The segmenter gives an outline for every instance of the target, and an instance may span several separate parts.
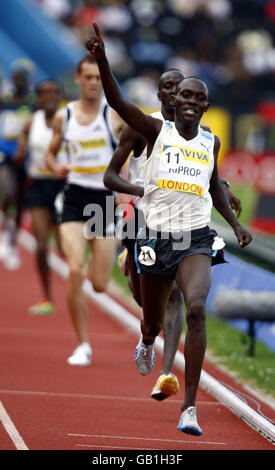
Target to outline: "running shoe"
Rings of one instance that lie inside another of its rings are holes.
[[[128,249],[126,248],[118,255],[117,260],[117,262],[120,270],[124,276],[126,276],[128,275],[127,260]]]
[[[19,268],[21,265],[21,260],[20,258],[18,249],[15,247],[11,247],[9,252],[6,256],[4,260],[4,264],[5,268],[12,271],[15,270],[19,269]]]
[[[179,383],[177,378],[174,374],[170,373],[168,374],[164,374],[160,375],[152,390],[151,397],[159,401],[163,400],[169,396],[177,394],[179,390]]]
[[[155,361],[155,359],[154,344],[149,345],[145,345],[142,340],[142,336],[141,335],[139,342],[136,347],[135,356],[135,360],[137,368],[141,375],[148,375],[151,371],[154,365]]]
[[[46,316],[54,313],[55,311],[55,305],[50,301],[43,301],[35,304],[29,308],[29,314],[31,315]]]
[[[202,430],[199,426],[197,421],[196,412],[196,408],[195,406],[191,406],[182,412],[179,423],[177,427],[177,429],[187,434],[191,434],[196,436],[200,436],[202,434]]]
[[[91,364],[92,350],[88,342],[82,342],[73,352],[71,356],[67,359],[68,364],[72,365],[81,366],[87,366]]]
[[[10,236],[9,232],[5,230],[6,231],[1,232],[0,237],[0,260],[3,261],[4,261],[9,254],[11,250]]]

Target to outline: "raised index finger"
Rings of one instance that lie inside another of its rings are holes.
[[[93,23],[93,27],[96,35],[96,39],[100,42],[102,42],[102,38],[98,27],[97,24],[98,23],[93,22],[92,25]]]

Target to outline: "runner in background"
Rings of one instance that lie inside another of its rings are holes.
[[[106,186],[111,190],[128,193],[136,189],[138,193],[143,192],[143,181],[142,168],[147,158],[144,138],[132,129],[127,126],[122,134],[119,144],[105,173],[104,180]],[[163,325],[164,340],[163,365],[160,375],[151,393],[153,399],[162,400],[179,391],[179,385],[177,377],[171,372],[174,359],[182,332],[184,319],[182,306],[183,302],[182,294],[176,283],[174,283],[169,299]],[[165,71],[160,77],[158,96],[161,106],[161,110],[152,114],[152,116],[165,121],[174,121],[174,108],[171,104],[171,97],[175,94],[178,83],[184,78],[184,74],[179,70],[173,69]],[[135,261],[134,252],[135,238],[130,239],[126,236],[122,241],[125,247],[118,259],[124,273],[129,273],[129,285],[137,302],[141,307],[139,278]],[[145,221],[142,215],[141,200],[140,196],[134,196],[131,201],[128,210],[127,222],[124,226],[124,232],[132,231],[134,238],[138,231],[138,220],[141,224]],[[226,195],[232,208],[236,210],[238,217],[241,211],[240,201],[230,190],[226,181],[221,180]],[[120,176],[122,169],[127,161],[128,177],[128,182]]]
[[[0,238],[0,259],[6,268],[12,270],[19,268],[21,262],[16,242],[18,229],[20,224],[23,207],[23,197],[26,174],[24,166],[19,167],[15,166],[13,157],[16,150],[17,140],[29,115],[33,112],[34,107],[35,95],[30,92],[30,82],[27,70],[18,68],[13,73],[11,79],[12,88],[11,92],[2,97],[0,104],[0,205],[2,208],[2,232]]]
[[[37,110],[29,117],[19,138],[17,150],[14,159],[18,165],[23,165],[28,153],[27,170],[28,179],[27,181],[25,197],[25,208],[29,210],[31,214],[32,230],[37,243],[36,252],[36,261],[38,273],[42,288],[42,299],[29,308],[29,313],[35,315],[45,315],[53,313],[55,309],[50,279],[50,269],[47,261],[51,233],[54,233],[57,242],[57,246],[59,246],[57,227],[57,216],[55,206],[55,200],[57,195],[63,188],[64,184],[64,180],[58,178],[54,173],[50,172],[46,164],[45,158],[53,133],[52,129],[54,116],[62,96],[62,91],[59,82],[50,79],[42,82],[36,87],[37,105]],[[63,151],[63,154],[59,153],[58,158],[60,163],[66,161],[66,155]]]
[[[67,107],[58,111],[54,119],[54,132],[47,156],[47,163],[50,169],[61,178],[67,177],[67,183],[64,188],[63,201],[63,207],[59,218],[61,243],[64,254],[69,267],[69,273],[67,289],[67,300],[73,326],[79,344],[67,361],[71,365],[85,366],[91,363],[92,350],[89,339],[87,328],[87,304],[85,295],[82,289],[82,283],[84,279],[84,271],[87,255],[87,240],[90,240],[91,258],[89,262],[87,275],[90,279],[96,292],[103,292],[108,284],[112,270],[116,245],[116,240],[114,236],[114,194],[106,188],[103,182],[103,175],[110,161],[124,123],[115,111],[110,108],[102,94],[102,85],[97,64],[91,55],[86,55],[77,67],[76,80],[80,87],[80,99],[74,102],[70,102]],[[63,138],[67,143],[69,164],[60,164],[55,160]]]

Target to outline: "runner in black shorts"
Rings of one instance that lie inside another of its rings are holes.
[[[114,231],[116,218],[115,215],[115,209],[114,196],[112,192],[107,190],[95,190],[88,188],[80,188],[79,186],[72,184],[66,184],[63,192],[61,205],[63,206],[58,215],[58,223],[73,222],[85,222],[84,229],[87,233],[87,238],[89,238],[89,231],[99,237],[103,237],[107,236],[114,237]],[[100,211],[102,218],[102,224],[98,227],[93,222],[97,217],[97,211]]]
[[[231,226],[241,247],[247,246],[252,240],[250,233],[241,226],[230,207],[220,183],[217,162],[220,145],[220,141],[218,137],[201,129],[199,125],[202,115],[209,109],[207,85],[196,77],[186,78],[180,82],[173,98],[175,109],[175,122],[164,121],[144,114],[140,109],[124,97],[111,72],[105,52],[104,43],[97,25],[94,22],[94,31],[85,46],[97,61],[105,94],[109,104],[118,112],[128,125],[141,134],[146,140],[148,157],[143,169],[144,183],[143,209],[147,227],[157,232],[173,234],[183,232],[189,233],[189,249],[183,242],[182,250],[190,249],[192,242],[192,231],[206,228],[211,218],[211,212],[213,204]],[[185,341],[185,396],[178,428],[182,432],[201,435],[202,431],[197,422],[196,409],[196,398],[206,346],[206,318],[205,304],[211,284],[211,264],[212,256],[208,253],[193,253],[178,262],[175,279],[184,296],[186,308],[187,331]],[[154,362],[154,341],[161,331],[169,297],[174,280],[162,274],[146,274],[140,274],[143,317],[141,324],[141,337],[136,349],[135,360],[139,372],[145,375],[151,372]],[[144,259],[141,252],[137,253],[139,264],[154,266],[158,256],[146,249]],[[202,242],[206,233],[200,233]],[[147,250],[151,259],[146,258]]]
[[[50,213],[51,219],[52,224],[56,225],[58,222],[58,214],[57,209],[55,203],[57,195],[60,194],[64,187],[64,181],[58,179],[43,178],[39,179],[28,179],[25,195],[25,208],[31,211],[36,208],[44,208]]]
[[[122,133],[119,144],[105,173],[104,182],[110,189],[128,194],[135,194],[143,190],[142,167],[147,158],[146,151],[146,143],[141,135],[127,126]],[[182,333],[184,317],[183,312],[183,296],[175,281],[168,302],[163,325],[164,343],[162,369],[150,395],[157,400],[163,400],[179,391],[179,383],[177,377],[171,373],[174,359]],[[118,264],[123,274],[128,275],[129,285],[138,304],[141,305],[139,277],[135,260],[135,246],[136,236],[140,228],[145,225],[141,197],[134,195],[125,207],[122,231],[122,243],[126,248],[118,255]],[[164,120],[174,121],[174,108],[170,102],[172,96],[175,92],[177,84],[185,77],[179,69],[172,69],[164,72],[160,77],[159,82],[158,95],[161,105],[161,110],[151,115]],[[231,206],[239,214],[241,210],[240,201],[230,190],[226,181],[222,180],[223,188]],[[127,168],[126,173],[124,169],[127,161]],[[203,125],[203,129],[210,130]],[[124,174],[122,179],[122,170]]]
[[[87,264],[87,276],[90,280],[95,291],[100,293],[105,290],[111,276],[116,246],[116,240],[114,236],[114,198],[103,182],[104,172],[111,158],[120,132],[124,123],[115,111],[111,109],[102,93],[102,86],[97,64],[91,56],[87,55],[78,63],[75,80],[80,87],[80,99],[71,102],[57,112],[54,121],[54,133],[46,159],[49,167],[56,175],[66,177],[66,184],[60,206],[59,229],[63,251],[69,268],[69,273],[67,287],[67,301],[73,327],[76,334],[77,347],[66,361],[72,366],[86,366],[90,364],[92,355],[87,325],[88,306],[82,285]],[[61,165],[56,162],[56,156],[63,138],[66,142],[68,153],[68,161],[67,165]]]
[[[25,195],[25,208],[29,210],[31,214],[33,233],[37,243],[36,257],[38,273],[42,288],[41,300],[40,300],[29,308],[29,313],[33,315],[45,315],[53,313],[55,309],[52,292],[50,278],[50,271],[47,260],[50,232],[54,232],[56,241],[59,248],[59,243],[57,227],[57,214],[55,206],[55,201],[57,196],[64,187],[64,178],[62,181],[47,169],[45,158],[52,135],[52,128],[53,118],[61,97],[61,89],[59,83],[53,80],[46,80],[37,85],[37,100],[38,110],[30,116],[19,139],[16,157],[16,162],[23,162],[28,152],[27,167],[28,179],[27,179]],[[59,157],[61,161],[67,158],[64,153],[60,153]]]

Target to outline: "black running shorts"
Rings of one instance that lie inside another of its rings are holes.
[[[80,222],[80,221],[85,222],[85,235],[88,239],[92,239],[94,235],[98,237],[114,236],[115,230],[115,206],[113,192],[106,190],[100,190],[87,188],[72,184],[66,184],[63,193],[63,200],[61,204],[58,222],[62,223],[75,221]]]
[[[27,209],[42,208],[46,208],[50,211],[53,223],[57,223],[57,215],[55,207],[55,200],[58,194],[63,190],[64,186],[64,180],[49,178],[38,178],[32,180],[26,190],[25,197],[25,206]]]
[[[184,258],[197,254],[204,254],[211,257],[212,265],[225,263],[223,250],[213,251],[212,246],[217,232],[207,226],[200,229],[193,230],[190,232],[183,232],[180,234],[174,234],[170,233],[166,234],[157,232],[149,232],[147,226],[140,230],[137,236],[135,247],[135,257],[138,273],[145,274],[163,275],[171,278],[175,278],[178,266]]]

